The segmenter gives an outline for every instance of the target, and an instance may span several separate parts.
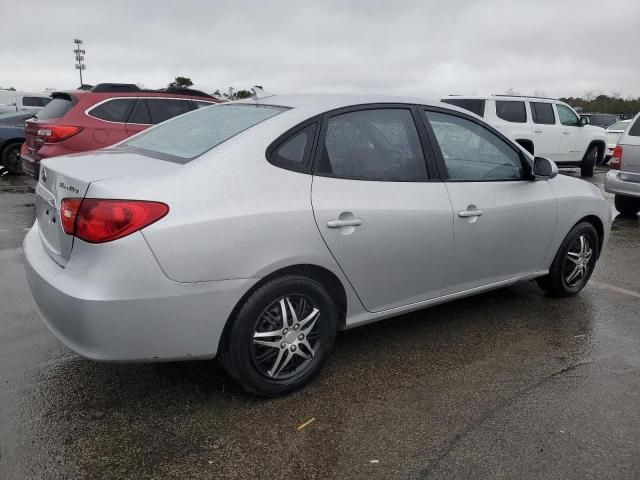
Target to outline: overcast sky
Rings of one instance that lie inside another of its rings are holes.
[[[246,88],[259,83],[272,93],[349,92],[405,94],[434,98],[448,94],[502,93],[511,88],[523,94],[543,94],[551,96],[577,96],[589,91],[640,96],[640,1],[535,0],[345,1],[167,1],[29,1],[0,0],[3,21],[0,31],[0,86],[35,91],[76,88],[79,83],[73,56],[73,38],[82,38],[86,52],[85,83],[114,82],[140,83],[150,88],[161,88],[178,75],[192,77],[195,87],[209,92],[230,86]]]

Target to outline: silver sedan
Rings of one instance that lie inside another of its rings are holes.
[[[369,96],[268,96],[196,110],[152,128],[106,150],[43,160],[36,192],[37,220],[24,242],[28,280],[43,321],[60,340],[86,358],[108,361],[154,361],[218,357],[229,374],[249,392],[269,396],[286,393],[309,382],[327,358],[337,331],[493,289],[535,279],[549,295],[574,296],[585,286],[607,241],[611,224],[611,209],[597,188],[581,180],[559,175],[552,161],[533,157],[476,116],[453,106],[408,98]]]

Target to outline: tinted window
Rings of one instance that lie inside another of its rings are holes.
[[[495,102],[496,106],[496,113],[498,117],[509,122],[524,123],[527,121],[526,110],[524,101],[501,101],[498,100]]]
[[[129,117],[132,109],[136,102],[136,98],[129,98],[125,99],[115,99],[109,100],[95,107],[88,112],[89,115],[96,118],[111,122],[116,122],[125,123]]]
[[[627,135],[631,136],[640,137],[640,117],[638,117],[627,133]]]
[[[552,104],[548,103],[538,102],[530,102],[530,105],[532,114],[533,122],[539,124],[555,124],[555,116],[553,110]]]
[[[120,148],[132,150],[169,161],[184,164],[227,140],[237,134],[279,113],[286,109],[281,107],[254,105],[219,105],[215,107],[199,109],[187,115],[175,118],[163,124],[145,131],[120,145]]]
[[[426,166],[417,131],[410,111],[406,109],[373,109],[347,113],[331,117],[328,120],[322,155],[318,171],[325,174],[347,178],[390,181],[415,181],[427,179]]]
[[[137,103],[130,118],[129,119],[128,123],[143,124],[149,125],[151,122],[147,105],[146,101],[143,99],[138,99]]]
[[[489,130],[469,120],[453,115],[434,112],[425,112],[435,134],[449,175],[449,179],[454,180],[476,181],[521,179],[523,176],[522,165],[519,154],[504,141]]]
[[[46,120],[55,118],[59,118],[63,116],[70,110],[74,103],[69,97],[56,97],[50,102],[42,109],[37,113],[37,118]]]
[[[572,110],[565,106],[560,104],[556,104],[557,109],[560,122],[564,125],[569,126],[577,126],[579,123],[578,117],[576,115]]]
[[[194,109],[194,105],[189,100],[161,99],[146,99],[147,106],[149,111],[150,119],[152,124],[158,124],[176,116],[181,115]]]
[[[51,100],[50,98],[44,97],[29,97],[25,96],[22,100],[24,106],[35,107],[43,107],[47,105]]]
[[[276,165],[295,170],[303,170],[306,166],[308,162],[317,124],[313,124],[294,134],[279,144],[272,152],[269,157],[270,162]]]
[[[444,98],[442,102],[454,105],[472,112],[482,117],[484,116],[485,106],[485,100],[479,99],[468,99],[448,98]]]

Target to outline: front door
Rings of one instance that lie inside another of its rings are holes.
[[[569,108],[560,104],[556,104],[560,125],[561,133],[561,146],[562,158],[557,159],[560,161],[581,161],[585,152],[583,151],[586,144],[584,140],[584,129],[580,125],[578,116]]]
[[[411,108],[385,106],[377,108],[343,110],[326,117],[321,132],[312,189],[312,204],[318,228],[325,242],[367,310],[375,312],[439,297],[451,256],[453,236],[450,201],[444,183],[429,180],[423,151]]]
[[[540,271],[553,237],[557,219],[557,201],[548,181],[531,181],[521,155],[514,146],[477,121],[452,112],[425,111],[437,142],[436,154],[446,177],[445,185],[451,199],[454,230],[454,249],[451,265],[444,285],[443,294],[459,292],[497,283]]]

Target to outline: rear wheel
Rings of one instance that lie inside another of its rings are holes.
[[[583,158],[581,166],[581,176],[586,177],[592,177],[594,173],[594,169],[597,162],[598,156],[598,146],[591,146]]]
[[[338,323],[336,307],[324,286],[312,279],[297,275],[287,275],[269,281],[254,291],[241,306],[221,347],[220,358],[222,365],[232,378],[249,392],[264,396],[275,396],[287,393],[304,386],[320,369],[327,357],[335,338]]]
[[[629,216],[633,216],[637,215],[640,210],[640,198],[621,195],[615,195],[614,201],[615,207],[622,215]]]
[[[11,173],[22,173],[19,154],[22,142],[14,142],[7,145],[2,149],[1,158],[1,165],[5,168]]]
[[[538,285],[545,291],[553,296],[562,297],[572,296],[580,292],[587,283],[594,269],[599,250],[599,244],[597,232],[592,224],[587,222],[582,222],[573,227],[561,245],[550,268],[548,275],[537,279]]]

